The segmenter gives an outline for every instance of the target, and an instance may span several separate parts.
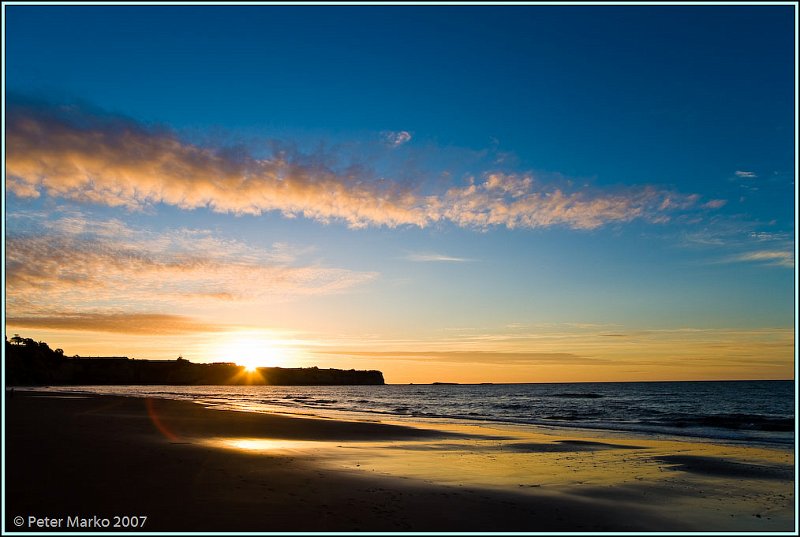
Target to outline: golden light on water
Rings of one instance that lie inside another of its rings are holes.
[[[261,438],[214,438],[205,441],[207,445],[240,451],[255,452],[272,452],[292,450],[313,449],[317,450],[331,447],[329,443],[320,441],[279,439]]]

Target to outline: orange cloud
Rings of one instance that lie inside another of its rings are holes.
[[[53,315],[11,317],[7,318],[7,325],[15,327],[63,330],[111,332],[130,334],[165,335],[215,331],[219,327],[196,321],[186,316],[163,314],[137,314],[123,313],[119,314],[101,313],[60,313]]]
[[[531,175],[484,174],[484,181],[439,192],[423,193],[421,187],[413,188],[385,180],[369,180],[348,172],[338,172],[310,157],[299,163],[280,154],[261,160],[245,153],[203,147],[183,142],[173,132],[145,127],[130,120],[88,113],[78,108],[11,103],[7,116],[7,189],[20,197],[54,196],[82,202],[137,209],[161,202],[184,209],[208,208],[219,213],[254,214],[276,211],[288,217],[302,216],[322,222],[343,221],[352,227],[413,225],[423,227],[445,220],[464,227],[483,228],[498,226],[530,228],[560,225],[576,229],[593,229],[609,223],[619,223],[641,218],[658,223],[668,219],[667,212],[693,207],[698,198],[646,188],[616,193],[582,191],[570,192],[537,183]]]
[[[521,352],[479,351],[365,351],[343,350],[315,350],[315,354],[328,354],[358,358],[389,358],[399,360],[431,362],[449,362],[471,364],[535,365],[543,363],[557,363],[561,364],[584,363],[595,363],[608,362],[608,360],[590,357],[579,356],[571,353]]]
[[[792,326],[754,329],[734,329],[722,328],[700,329],[683,328],[654,330],[626,329],[622,326],[575,323],[554,324],[516,325],[488,333],[481,329],[460,329],[451,336],[432,340],[370,340],[364,336],[326,341],[324,347],[309,348],[308,352],[322,359],[326,356],[335,356],[337,364],[348,361],[358,367],[360,362],[369,361],[372,367],[380,368],[392,382],[420,382],[419,378],[463,382],[520,382],[524,380],[548,382],[602,380],[777,379],[793,378],[794,332]]]

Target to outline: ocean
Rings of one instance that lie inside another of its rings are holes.
[[[226,409],[328,416],[332,417],[431,420],[452,420],[472,422],[496,422],[557,427],[574,427],[662,436],[680,436],[704,439],[793,445],[795,436],[795,390],[793,381],[699,381],[685,382],[575,383],[529,384],[335,386],[61,386],[43,389],[61,392],[108,394],[190,400],[212,407]]]

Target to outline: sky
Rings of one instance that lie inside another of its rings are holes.
[[[792,379],[794,374],[795,180],[795,5],[439,6],[146,6],[8,5],[4,4],[5,46],[5,332],[44,341],[71,356],[119,356],[290,367],[309,366],[382,370],[388,383]]]

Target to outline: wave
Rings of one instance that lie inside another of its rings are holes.
[[[786,432],[793,431],[795,427],[795,418],[763,416],[765,415],[733,413],[735,414],[718,414],[702,416],[682,416],[657,420],[651,420],[643,421],[644,424],[666,426],[680,428],[703,427],[712,427],[733,430],[741,430]]]
[[[573,428],[632,431],[648,434],[686,436],[789,444],[794,438],[795,417],[792,381],[767,383],[759,382],[729,383],[673,383],[681,389],[664,389],[664,384],[561,385],[542,385],[438,386],[434,389],[400,385],[357,387],[245,387],[107,386],[53,387],[54,391],[97,393],[194,400],[206,404],[264,412],[274,411],[303,413],[313,409],[318,414],[342,412],[407,418],[411,416],[440,419],[461,419],[484,422],[500,422]]]

